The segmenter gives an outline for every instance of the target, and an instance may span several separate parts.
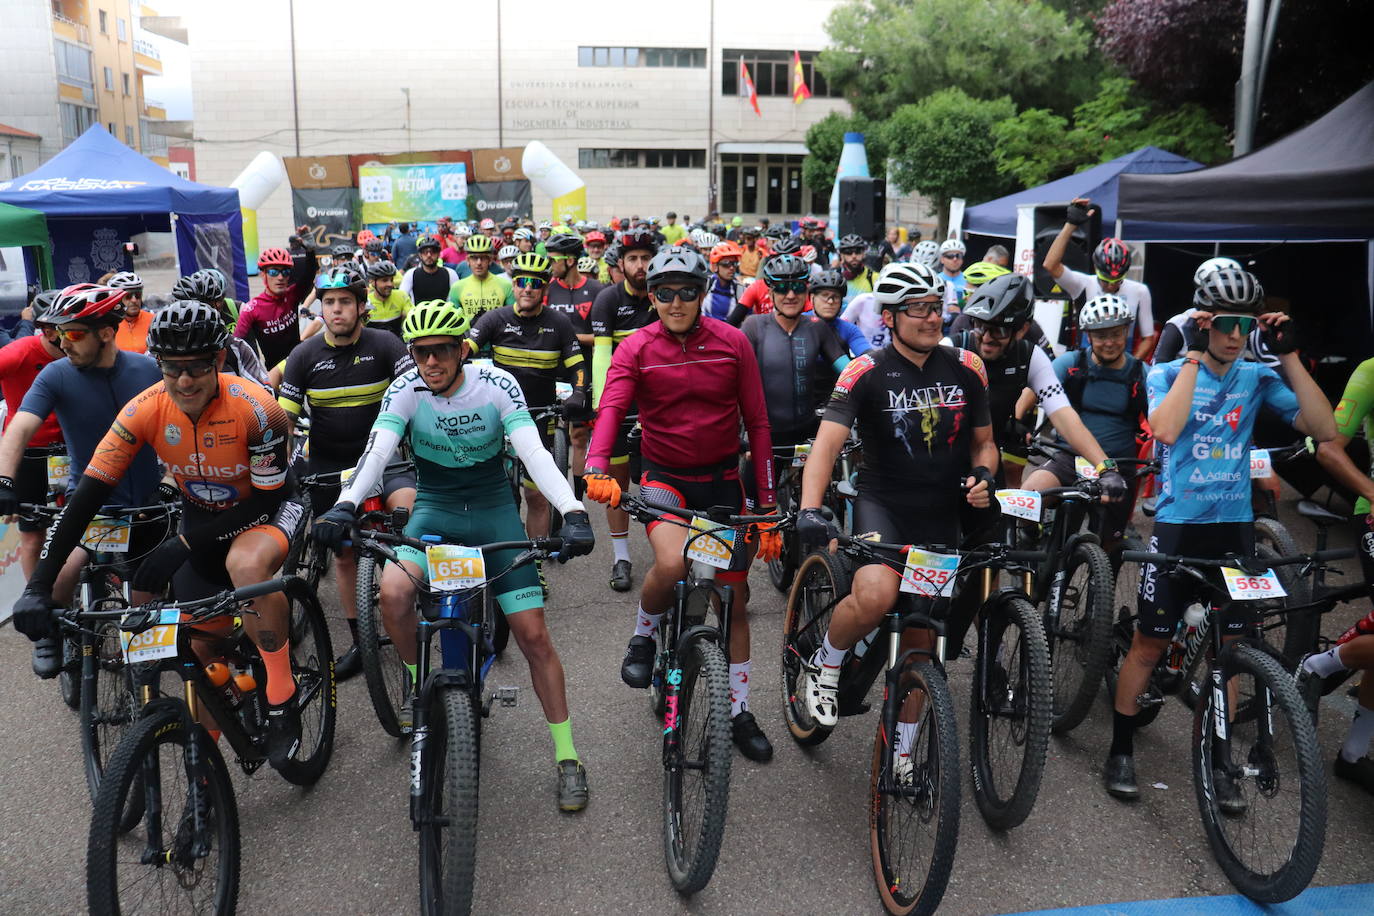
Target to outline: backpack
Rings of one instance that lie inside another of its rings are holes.
[[[1098,379],[1098,381],[1125,384],[1129,387],[1128,398],[1128,415],[1138,418],[1148,417],[1148,405],[1145,382],[1145,364],[1141,361],[1128,356],[1128,363],[1131,367],[1131,373],[1126,382],[1119,382],[1115,379]],[[1090,351],[1086,348],[1081,348],[1075,351],[1074,361],[1067,371],[1064,383],[1065,393],[1075,411],[1084,413],[1083,399],[1088,377],[1088,360]]]

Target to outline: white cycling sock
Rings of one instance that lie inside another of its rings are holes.
[[[740,663],[730,663],[729,668],[731,691],[731,719],[748,709],[750,661],[746,660]]]
[[[1362,706],[1357,706],[1351,725],[1341,749],[1340,754],[1347,762],[1353,763],[1357,761],[1368,752],[1371,740],[1374,736],[1374,710]]]
[[[1304,669],[1315,674],[1320,677],[1324,678],[1347,669],[1340,658],[1339,653],[1340,646],[1333,646],[1331,649],[1311,655],[1303,661]]]
[[[614,561],[631,561],[628,544],[628,532],[619,534],[615,533],[611,533],[611,539],[614,557]]]
[[[897,732],[896,755],[901,756],[909,756],[914,746],[918,735],[919,722],[908,722],[898,721],[897,726]]]
[[[837,668],[842,664],[847,650],[834,647],[827,632],[823,640],[822,646],[818,649],[814,661],[823,666],[831,668]]]
[[[651,614],[645,611],[642,606],[638,607],[634,636],[655,637],[658,623],[664,614]]]

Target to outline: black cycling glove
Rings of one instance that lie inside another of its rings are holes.
[[[56,632],[53,610],[56,606],[49,592],[42,588],[28,587],[14,605],[12,620],[15,629],[34,642],[55,636]]]
[[[1208,329],[1202,328],[1196,320],[1190,319],[1183,324],[1184,352],[1206,352],[1209,345],[1210,333]]]
[[[1291,316],[1287,320],[1270,326],[1263,327],[1263,339],[1266,346],[1273,355],[1284,355],[1294,352],[1297,347],[1297,340],[1295,320]]]
[[[321,546],[336,551],[342,550],[344,540],[348,537],[356,521],[356,506],[352,503],[344,500],[318,517],[313,525],[311,535]]]
[[[1090,220],[1093,208],[1090,200],[1084,203],[1072,203],[1067,206],[1065,217],[1067,222],[1075,226],[1081,226]]]
[[[1117,470],[1107,470],[1100,474],[1098,479],[1101,491],[1106,500],[1114,502],[1124,500],[1128,494],[1129,488],[1123,476]]]
[[[15,487],[15,481],[11,477],[0,476],[0,517],[18,514],[20,503]]]
[[[834,526],[822,513],[820,509],[812,508],[803,510],[797,515],[796,530],[804,554],[827,547],[830,541],[836,537],[838,533]]]
[[[562,563],[573,557],[587,555],[591,553],[595,545],[595,539],[588,514],[584,511],[575,511],[566,514],[563,519],[563,524],[559,531],[559,537],[563,539],[563,546],[558,555],[558,561]]]

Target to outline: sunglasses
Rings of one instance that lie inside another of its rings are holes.
[[[423,365],[432,356],[441,362],[455,358],[461,347],[461,342],[424,345],[410,345],[409,351],[416,365]]]
[[[768,285],[771,291],[778,294],[784,294],[795,293],[799,294],[806,293],[809,287],[809,282],[804,280],[796,281],[781,281],[769,284]]]
[[[697,287],[673,288],[659,287],[652,292],[658,302],[668,304],[679,298],[684,302],[694,302],[699,298],[702,292],[701,288]]]
[[[540,277],[530,276],[517,276],[512,280],[514,287],[524,290],[536,290],[544,288],[546,284],[546,280]]]
[[[894,309],[897,311],[906,313],[909,317],[920,319],[928,317],[941,309],[941,303],[937,302],[913,302],[900,305]]]
[[[1252,316],[1229,315],[1213,316],[1211,323],[1211,327],[1224,334],[1229,335],[1239,328],[1241,335],[1249,335],[1256,325],[1257,319]]]
[[[263,271],[267,276],[275,278],[282,278],[289,277],[292,269],[287,267],[268,267]]]
[[[990,336],[996,339],[1003,339],[1010,338],[1015,333],[1015,329],[1004,325],[997,325],[975,319],[973,323],[975,327],[979,332]]]
[[[56,333],[63,339],[73,341],[80,341],[85,339],[92,331],[89,329],[70,329],[59,326],[55,328]]]
[[[717,262],[717,266],[723,268],[728,268],[737,269],[739,265],[739,260],[722,260]]]
[[[561,254],[549,254],[548,258],[553,261],[559,261],[566,260],[572,257],[571,255]]]
[[[319,290],[342,289],[348,289],[358,281],[354,278],[344,275],[338,275],[328,276],[322,275],[316,278],[315,288]]]
[[[169,380],[175,380],[184,374],[196,379],[203,377],[217,370],[216,359],[200,359],[198,360],[158,360],[159,367],[164,377]]]
[[[965,256],[961,253],[955,252],[948,252],[941,254],[940,258],[949,259],[961,259]]]

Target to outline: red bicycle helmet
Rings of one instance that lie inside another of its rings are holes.
[[[1124,278],[1131,265],[1131,252],[1122,240],[1112,237],[1102,239],[1093,254],[1093,265],[1099,279],[1105,282],[1116,282]]]
[[[45,316],[45,323],[60,325],[77,321],[94,324],[114,324],[123,319],[125,312],[122,302],[126,294],[126,290],[86,283],[69,285],[60,291]]]
[[[288,250],[278,247],[273,247],[265,250],[259,256],[257,264],[260,269],[271,267],[294,267],[294,259]]]

